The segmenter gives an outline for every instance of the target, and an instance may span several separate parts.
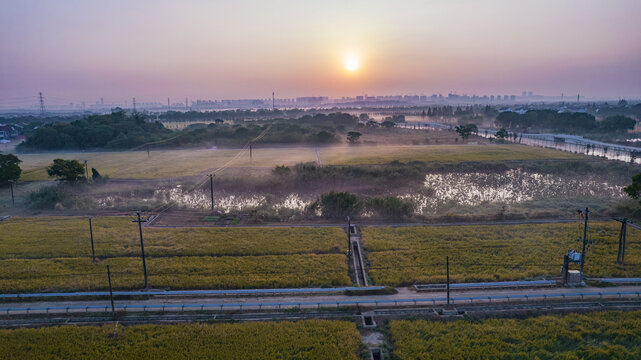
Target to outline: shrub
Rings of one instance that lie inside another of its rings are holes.
[[[61,204],[66,201],[70,199],[71,195],[69,191],[65,188],[61,186],[52,186],[48,187],[43,187],[38,190],[33,192],[29,194],[29,206],[36,209],[53,209],[57,204]]]
[[[371,212],[380,217],[399,219],[411,217],[414,212],[414,205],[412,201],[404,200],[394,196],[388,196],[386,197],[376,197],[368,198],[365,202],[365,211]]]
[[[320,207],[322,216],[330,218],[340,218],[348,216],[359,216],[362,208],[362,203],[357,195],[346,192],[336,192],[332,191],[324,194],[323,193],[317,201],[315,206]]]
[[[275,176],[284,177],[290,176],[292,172],[291,170],[288,166],[284,165],[277,165],[272,171]]]

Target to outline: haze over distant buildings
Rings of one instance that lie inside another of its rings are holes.
[[[103,98],[102,104],[125,104],[135,97],[142,103],[184,103],[184,99],[268,99],[274,90],[281,99],[308,96],[325,96],[331,99],[369,94],[408,94],[431,97],[432,93],[477,94],[524,97],[534,94],[574,96],[578,93],[591,98],[641,98],[641,0],[574,0],[402,1],[349,1],[328,0],[310,8],[308,2],[284,1],[124,1],[25,0],[0,2],[0,106],[30,106],[40,90],[51,104],[93,105],[97,99]]]

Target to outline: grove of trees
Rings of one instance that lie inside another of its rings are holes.
[[[111,114],[103,115],[94,115],[68,123],[64,122],[56,122],[39,127],[35,132],[17,147],[21,151],[37,150],[120,149],[131,148],[148,142],[157,141],[169,137],[173,132],[158,122],[148,122],[142,114],[127,115],[122,109],[115,109]]]
[[[49,150],[84,150],[103,149],[114,150],[133,149],[151,143],[155,147],[212,146],[241,146],[257,136],[271,125],[271,130],[261,139],[261,143],[286,144],[308,143],[313,144],[329,144],[340,142],[339,132],[345,133],[349,130],[355,128],[358,123],[358,117],[345,113],[305,115],[296,119],[281,119],[233,124],[217,119],[208,124],[200,123],[191,125],[180,131],[171,131],[158,122],[150,122],[141,114],[129,115],[118,109],[107,115],[97,115],[70,122],[57,122],[39,127],[17,148],[22,151]]]
[[[502,112],[496,117],[495,126],[517,131],[525,131],[533,129],[538,130],[545,130],[559,132],[593,132],[597,131],[606,132],[619,132],[633,129],[636,124],[635,120],[626,116],[618,115],[608,117],[601,121],[597,121],[594,115],[582,112],[564,112],[560,113],[554,110],[545,109],[547,110],[530,110],[523,114],[509,111]]]

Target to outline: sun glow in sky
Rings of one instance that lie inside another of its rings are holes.
[[[274,90],[277,97],[379,95],[447,93],[451,91],[470,94],[519,94],[523,91],[552,95],[580,93],[584,96],[641,97],[641,0],[457,0],[355,1],[327,0],[320,6],[304,1],[287,0],[269,1],[249,0],[235,1],[189,0],[184,2],[157,0],[83,0],[9,0],[0,2],[0,100],[35,95],[42,90],[49,99],[93,102],[102,97],[108,102],[121,102],[135,96],[138,101],[166,101],[166,97],[198,99],[268,98]]]
[[[345,57],[344,64],[346,70],[351,73],[355,72],[359,69],[360,65],[360,62],[358,58],[355,54],[350,54]]]

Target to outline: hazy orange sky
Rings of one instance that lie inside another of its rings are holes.
[[[134,96],[141,102],[191,99],[268,98],[275,90],[277,97],[314,96],[353,96],[365,93],[382,95],[447,93],[451,91],[470,94],[519,94],[525,90],[548,95],[580,93],[589,97],[641,97],[641,0],[581,1],[522,0],[486,1],[459,0],[389,1],[138,1],[4,0],[0,4],[0,103],[28,101],[41,91],[54,102],[93,101],[103,96],[106,102],[126,101]],[[344,68],[347,55],[358,60],[358,69],[350,73]]]

